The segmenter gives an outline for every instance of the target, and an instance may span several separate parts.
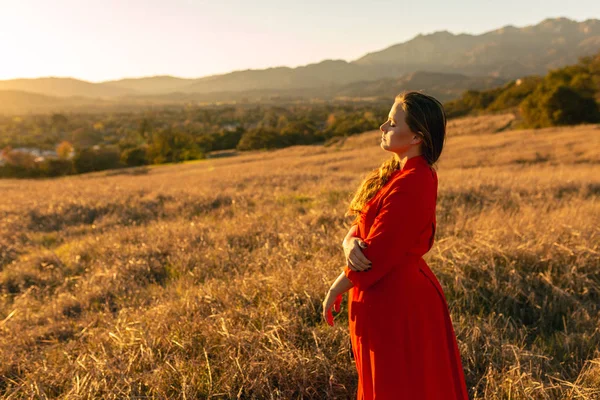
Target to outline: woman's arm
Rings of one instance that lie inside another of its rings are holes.
[[[323,317],[330,326],[334,325],[332,312],[331,310],[332,306],[336,312],[339,312],[342,299],[342,294],[349,290],[353,285],[351,281],[346,277],[344,271],[338,277],[329,290],[323,302]]]
[[[330,288],[329,293],[333,296],[341,295],[351,289],[354,285],[350,279],[349,280],[344,271],[342,271]]]
[[[328,294],[334,297],[343,294],[354,286],[352,282],[346,275],[344,271],[342,271],[330,288]],[[354,237],[358,229],[357,224],[353,224],[350,228],[346,236],[343,241],[342,245],[347,244],[350,239]]]
[[[342,245],[346,244],[350,239],[350,238],[355,237],[356,234],[358,229],[357,224],[353,224],[347,234],[343,240]]]

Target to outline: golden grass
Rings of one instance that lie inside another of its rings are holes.
[[[320,308],[325,293],[345,263],[340,243],[352,219],[343,217],[351,193],[369,170],[391,155],[378,148],[379,132],[367,132],[327,146],[300,146],[267,152],[261,151],[179,165],[111,171],[40,181],[0,180],[0,392],[4,398],[146,398],[353,398],[357,374],[350,353],[345,303],[333,329],[322,322]],[[510,116],[453,120],[439,168],[438,227],[434,248],[425,257],[444,287],[457,335],[471,399],[590,398],[600,397],[600,306],[599,231],[600,222],[599,125],[524,131],[502,131]]]

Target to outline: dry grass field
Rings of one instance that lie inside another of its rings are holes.
[[[322,320],[320,310],[324,295],[345,264],[341,243],[352,219],[343,216],[351,195],[366,173],[391,156],[379,147],[379,133],[374,130],[326,146],[304,146],[216,158],[183,164],[111,171],[47,180],[0,180],[0,395],[4,398],[132,398],[291,399],[354,398],[358,378],[350,352],[345,300],[332,328]],[[460,119],[450,122],[445,150],[439,162],[438,228],[433,249],[424,257],[444,287],[460,347],[471,399],[599,399],[600,389],[600,124],[537,130],[505,130],[512,115]]]

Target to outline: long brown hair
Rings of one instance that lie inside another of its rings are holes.
[[[429,165],[433,167],[441,154],[445,140],[446,128],[446,115],[442,104],[433,97],[417,91],[400,92],[395,98],[395,102],[405,111],[405,122],[413,133],[420,134],[423,139],[421,146],[422,154]],[[391,158],[383,162],[380,167],[370,172],[360,185],[350,203],[345,216],[358,214],[356,219],[365,205],[388,181],[393,172],[400,169],[400,162],[395,154]]]

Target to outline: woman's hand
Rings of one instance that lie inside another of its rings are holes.
[[[333,315],[331,309],[332,305],[336,312],[339,312],[340,310],[342,298],[342,294],[335,294],[330,291],[327,294],[323,302],[323,316],[326,321],[330,326],[334,326]]]
[[[363,255],[362,248],[367,248],[367,244],[361,238],[357,237],[352,237],[343,241],[343,247],[347,264],[350,269],[354,271],[365,271],[371,269],[371,262]]]

